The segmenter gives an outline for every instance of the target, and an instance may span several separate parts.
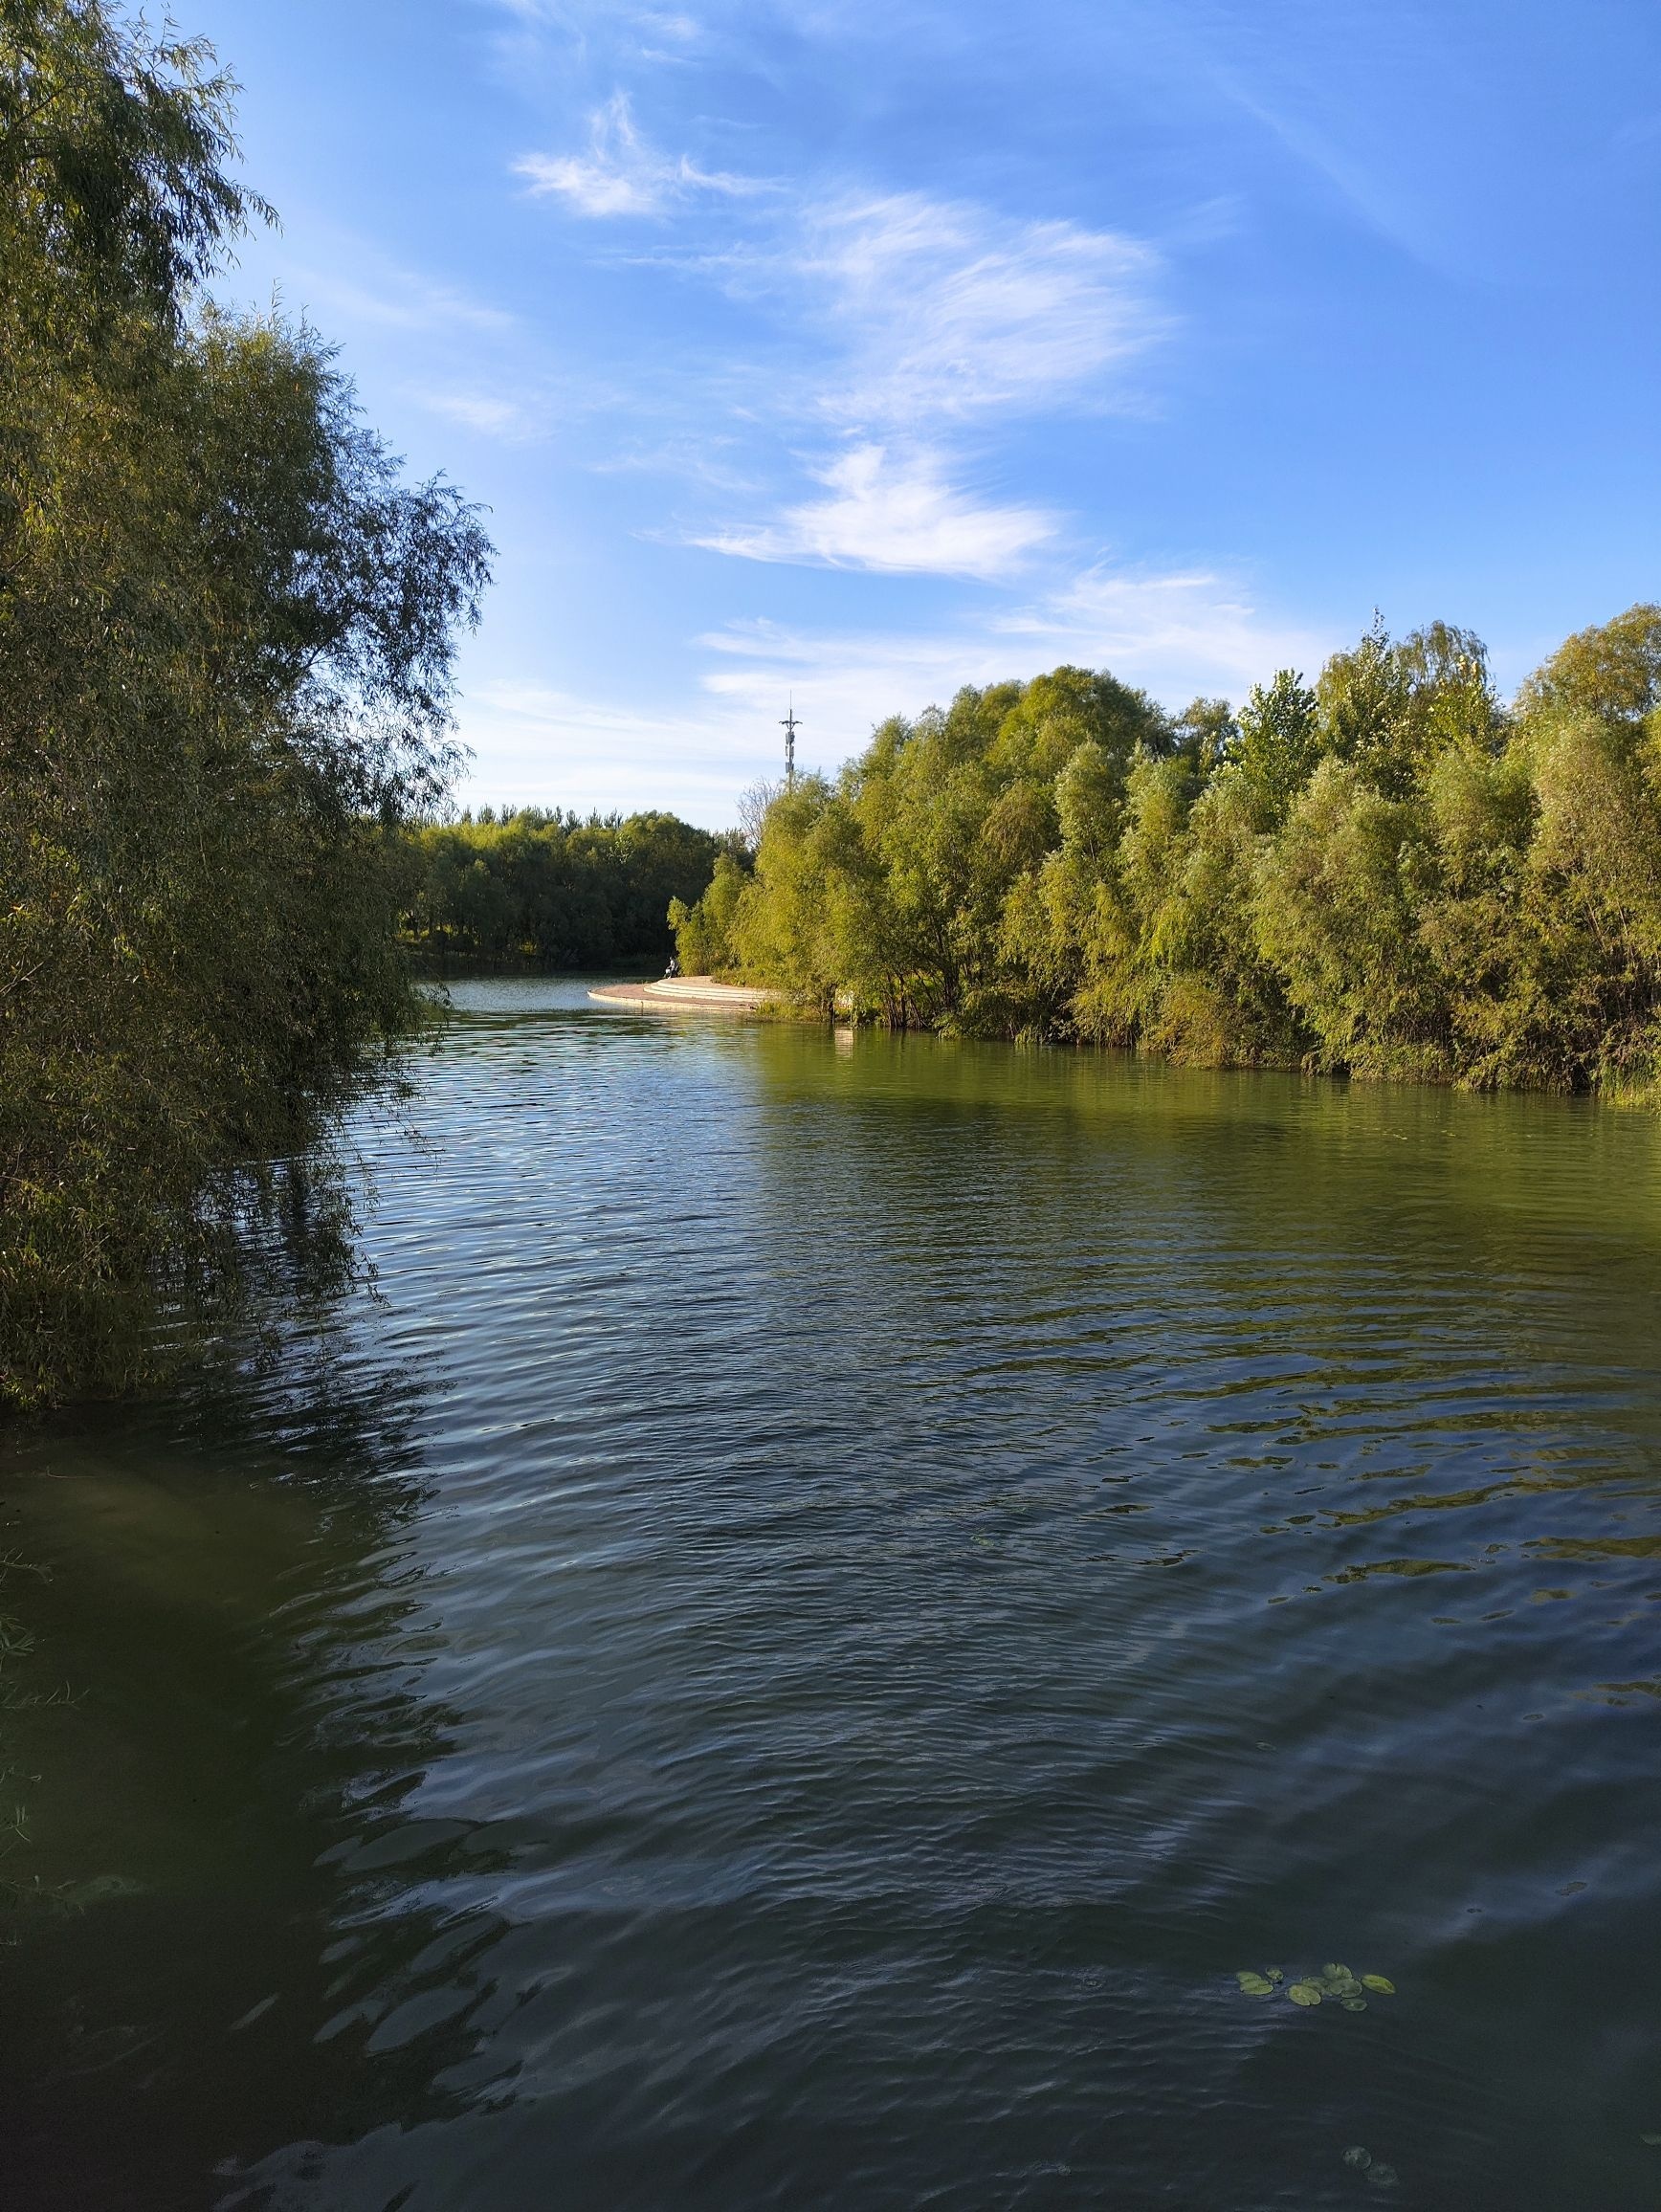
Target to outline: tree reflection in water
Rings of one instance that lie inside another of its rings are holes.
[[[0,2079],[11,2113],[8,2193],[13,2204],[172,2212],[246,2196],[233,2177],[277,2145],[324,2135],[343,2140],[444,2109],[444,2048],[466,2044],[450,1994],[492,1925],[443,1902],[446,1870],[490,1861],[490,1839],[470,1824],[406,1820],[402,1809],[446,1747],[449,1714],[423,1687],[433,1646],[410,1633],[421,1569],[408,1559],[408,1533],[424,1493],[410,1432],[426,1390],[418,1377],[356,1359],[349,1335],[329,1317],[315,1272],[303,1286],[312,1322],[280,1361],[211,1373],[183,1404],[62,1417],[14,1441],[4,1461],[5,1551],[50,1575],[13,1574],[6,1600],[33,1645],[8,1675],[7,1745],[31,1839],[5,1861],[9,2015]],[[441,1961],[446,2001],[435,2009],[428,1983]]]

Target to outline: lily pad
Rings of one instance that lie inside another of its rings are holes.
[[[1352,1978],[1348,1967],[1338,1963],[1328,1962],[1322,1965],[1321,1972],[1323,1977],[1333,1980],[1344,1980]]]
[[[1360,1997],[1345,1996],[1339,2000],[1343,2008],[1351,2012],[1358,2012],[1367,2009],[1366,2001]]]
[[[1369,2184],[1381,2188],[1386,2189],[1396,2187],[1399,2178],[1393,2167],[1384,2161],[1373,2161],[1366,2173],[1366,2179]]]
[[[1236,1980],[1243,1993],[1256,1997],[1273,1996],[1273,1985],[1264,1977],[1254,1971],[1244,1970],[1237,1973]]]
[[[1278,1984],[1284,1980],[1284,1972],[1276,1967],[1272,1967],[1266,1970],[1267,1977],[1272,1983]]]
[[[1342,2155],[1342,2162],[1351,2167],[1365,2170],[1372,2165],[1371,2154],[1364,2147],[1353,2146],[1344,2151]]]
[[[1661,2146],[1661,2133],[1645,2133],[1640,2135],[1640,2141],[1649,2146]]]
[[[1396,1995],[1395,1986],[1387,1978],[1375,1974],[1368,1974],[1360,1978],[1364,1988],[1379,1994]]]
[[[1307,2007],[1318,2005],[1321,2002],[1321,1991],[1313,1981],[1303,1980],[1289,1985],[1287,1995],[1296,2004]]]

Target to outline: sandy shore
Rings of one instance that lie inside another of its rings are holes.
[[[624,1005],[646,1010],[672,1010],[677,1007],[706,1009],[714,1008],[736,1012],[752,1011],[765,1005],[771,995],[759,989],[721,984],[708,977],[682,977],[640,983],[616,983],[590,988],[589,999],[609,1004]]]

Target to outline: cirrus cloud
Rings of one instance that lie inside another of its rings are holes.
[[[842,200],[794,214],[783,241],[732,248],[700,263],[735,294],[778,308],[824,338],[808,365],[775,383],[776,404],[857,441],[810,468],[830,497],[789,503],[767,518],[702,532],[694,542],[746,559],[997,580],[1017,573],[1035,549],[1058,533],[1059,518],[1036,506],[988,504],[963,486],[963,439],[997,419],[1128,405],[1124,367],[1163,335],[1168,321],[1156,302],[1159,256],[1141,241],[1064,221],[1018,222],[973,205],[912,193]]]
[[[675,201],[701,191],[737,199],[770,190],[767,181],[699,169],[686,155],[673,160],[654,149],[637,130],[626,94],[619,92],[591,115],[589,151],[580,155],[529,154],[514,164],[515,172],[526,179],[533,194],[557,196],[586,218],[660,215]]]
[[[813,213],[805,222],[795,256],[796,279],[814,293],[832,326],[848,334],[843,363],[823,397],[826,409],[843,419],[917,426],[928,421],[1104,404],[1117,394],[1112,376],[1163,334],[1167,322],[1153,300],[1159,257],[1140,240],[1065,221],[1016,222],[971,204],[940,202],[916,193],[843,202]]]

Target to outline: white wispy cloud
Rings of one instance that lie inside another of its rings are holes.
[[[989,504],[973,492],[963,438],[983,439],[996,419],[1130,404],[1124,367],[1164,335],[1169,322],[1157,301],[1159,256],[1141,241],[1063,221],[1018,222],[978,206],[911,194],[853,198],[794,211],[766,243],[732,246],[701,264],[735,293],[775,309],[816,338],[810,364],[776,376],[776,404],[805,422],[834,425],[856,443],[809,464],[809,475],[830,493],[697,534],[694,542],[742,558],[994,579],[1011,577],[1059,527],[1058,517],[1030,505]]]
[[[543,412],[519,398],[474,390],[429,387],[411,393],[429,410],[478,433],[511,443],[531,443],[545,435],[546,427]]]
[[[998,620],[997,634],[1011,641],[1030,641],[1026,649],[1093,666],[1109,666],[1179,704],[1198,692],[1219,691],[1235,698],[1286,665],[1313,673],[1338,640],[1258,610],[1242,582],[1205,568],[1168,572],[1123,570],[1100,564],[1070,581],[1038,604],[1012,611]]]
[[[665,807],[714,829],[735,820],[739,792],[773,766],[772,718],[750,716],[741,704],[710,698],[687,712],[666,713],[588,698],[545,684],[505,681],[477,687],[464,701],[459,731],[476,757],[457,797],[464,804],[561,806],[585,812]]]
[[[970,202],[910,192],[802,197],[761,180],[704,170],[658,152],[643,136],[621,91],[592,115],[587,153],[529,156],[516,166],[531,187],[590,218],[657,216],[701,193],[739,203],[765,191],[766,203],[707,250],[674,261],[681,276],[698,272],[776,322],[776,343],[746,348],[715,372],[710,397],[731,426],[751,413],[737,403],[766,356],[765,419],[837,432],[836,446],[804,462],[819,496],[803,498],[799,479],[750,509],[687,530],[685,541],[738,559],[993,580],[1014,577],[1058,530],[1059,518],[1032,504],[989,501],[976,491],[966,436],[982,442],[996,420],[1139,404],[1128,366],[1167,333],[1159,254],[1144,240],[1067,220],[1026,221]]]
[[[789,276],[814,298],[818,319],[842,337],[842,358],[820,399],[827,410],[845,420],[917,428],[928,423],[984,414],[1048,410],[1063,405],[1104,405],[1119,395],[1112,376],[1164,333],[1168,322],[1154,299],[1159,256],[1142,241],[1064,221],[1017,222],[976,206],[911,194],[848,201],[808,213],[789,256]]]
[[[702,27],[696,18],[684,13],[649,11],[641,11],[636,19],[640,57],[644,60],[657,62],[685,62],[689,57],[689,51],[698,45],[702,36]]]
[[[639,439],[626,440],[619,448],[587,463],[588,472],[599,476],[652,476],[673,479],[725,496],[757,496],[765,485],[753,468],[743,465],[739,441],[727,433],[709,433],[657,439],[651,443]],[[685,542],[677,534],[674,542]]]
[[[604,0],[602,12],[609,29],[623,28],[627,33],[654,35],[681,47],[698,40],[703,28],[696,17],[684,11],[620,7],[615,0]],[[498,11],[529,26],[562,32],[573,39],[584,35],[583,10],[568,0],[486,0]]]
[[[714,657],[701,678],[705,691],[738,710],[743,726],[763,729],[786,686],[812,732],[807,756],[832,765],[863,743],[871,728],[886,716],[946,702],[961,686],[1030,676],[1060,663],[1107,668],[1176,708],[1197,694],[1222,694],[1237,699],[1280,666],[1315,669],[1336,642],[1259,610],[1239,582],[1208,572],[1140,573],[1097,567],[1001,618],[919,631],[818,632],[762,623],[730,626],[699,641]]]
[[[775,521],[720,531],[693,541],[710,549],[762,562],[790,562],[894,572],[924,572],[989,580],[1008,575],[1055,529],[1054,518],[1036,508],[982,504],[946,481],[941,457],[923,450],[896,458],[881,445],[867,442],[848,451],[814,473],[831,496],[786,508]]]
[[[674,160],[652,146],[635,126],[627,95],[619,91],[590,117],[590,142],[587,154],[529,154],[514,164],[515,172],[527,180],[533,194],[556,195],[586,218],[658,215],[677,201],[701,192],[742,199],[771,189],[768,181],[700,169],[685,156]]]
[[[353,239],[346,249],[360,264],[366,260],[371,264],[367,274],[349,278],[339,272],[301,265],[293,275],[293,286],[305,299],[308,311],[322,308],[332,320],[425,334],[464,330],[500,336],[516,330],[518,320],[513,314],[413,272],[377,258],[371,249]]]

